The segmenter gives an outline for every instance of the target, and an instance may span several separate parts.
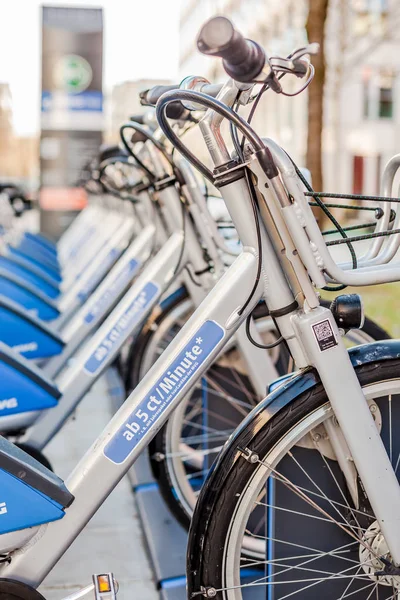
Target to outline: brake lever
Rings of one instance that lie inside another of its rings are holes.
[[[310,63],[308,59],[303,58],[304,56],[317,53],[319,49],[319,44],[313,43],[296,51],[290,56],[286,58],[278,57],[270,57],[269,61],[271,69],[276,73],[277,72],[285,74],[292,74],[300,78],[303,78],[309,70]],[[280,90],[276,90],[278,93],[282,91],[281,85]]]
[[[304,56],[305,55],[315,55],[319,53],[320,46],[319,43],[315,42],[309,44],[304,47],[295,50],[289,58],[296,60]]]

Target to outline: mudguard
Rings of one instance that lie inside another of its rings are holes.
[[[23,236],[20,240],[17,247],[22,251],[29,254],[33,254],[39,257],[45,258],[51,262],[55,266],[59,267],[59,263],[57,255],[54,251],[39,243],[32,239]]]
[[[51,252],[55,255],[57,255],[57,244],[39,233],[25,232],[23,237],[36,244],[45,248]]]
[[[7,253],[8,257],[36,273],[56,286],[63,280],[59,272],[46,264],[40,262],[32,256],[28,256],[19,249],[12,246],[7,246]]]
[[[47,296],[41,292],[28,282],[17,276],[0,268],[0,289],[2,294],[27,310],[31,311],[43,321],[50,321],[56,319],[61,315],[56,304]]]
[[[70,505],[74,498],[61,479],[13,444],[4,438],[0,438],[0,535],[60,519],[64,516],[64,508]]]
[[[0,341],[0,418],[5,416],[27,412],[37,411],[50,408],[56,405],[61,394],[57,387],[38,369],[34,365],[2,343]],[[1,428],[1,418],[0,420],[0,430]]]
[[[18,246],[12,247],[18,257],[18,255],[32,261],[32,263],[41,266],[49,270],[50,274],[53,272],[60,275],[60,268],[57,262],[52,255],[43,249],[37,247],[30,244],[26,240],[22,240]]]
[[[25,280],[48,297],[53,299],[58,297],[60,295],[60,291],[55,282],[52,283],[44,278],[36,272],[5,256],[0,256],[0,268]]]
[[[47,358],[61,353],[65,345],[59,334],[53,331],[38,318],[28,313],[16,303],[0,294],[0,340],[9,346],[24,357],[33,359],[40,358]]]
[[[227,441],[210,470],[203,485],[191,523],[187,548],[188,566],[188,592],[190,597],[191,588],[193,581],[191,574],[191,568],[199,569],[199,561],[195,559],[204,538],[204,532],[207,527],[207,517],[211,512],[217,496],[217,492],[223,486],[225,478],[236,462],[242,456],[237,446],[246,447],[246,439],[250,442],[254,435],[264,427],[273,416],[296,399],[300,395],[318,385],[320,380],[317,372],[313,367],[294,373],[290,378],[284,377],[282,383],[277,387],[248,414]],[[349,349],[349,355],[354,368],[373,363],[400,358],[400,340],[394,340],[390,339],[357,346]]]

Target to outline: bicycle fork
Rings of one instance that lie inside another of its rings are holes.
[[[351,454],[347,459],[353,461],[368,497],[370,504],[384,536],[394,563],[400,566],[400,489],[398,481],[363,392],[331,312],[323,307],[319,307],[307,313],[296,314],[291,317],[292,323],[310,364],[316,368]]]

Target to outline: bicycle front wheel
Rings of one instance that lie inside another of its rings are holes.
[[[257,415],[236,438],[234,446],[225,452],[199,499],[194,515],[188,558],[188,586],[190,598],[202,592],[203,596],[227,600],[240,600],[247,597],[274,600],[290,598],[302,600],[336,600],[350,598],[354,600],[393,600],[400,597],[400,577],[395,575],[377,575],[386,568],[381,558],[390,560],[390,554],[354,469],[354,486],[350,485],[340,468],[331,442],[332,428],[339,429],[322,385],[318,385],[300,395],[270,419]],[[356,372],[396,474],[400,472],[400,359],[360,366]],[[249,539],[253,540],[253,557],[249,555]]]

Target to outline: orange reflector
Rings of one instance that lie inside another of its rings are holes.
[[[100,593],[106,592],[110,592],[111,590],[111,585],[110,580],[108,575],[97,575],[98,589]]]

